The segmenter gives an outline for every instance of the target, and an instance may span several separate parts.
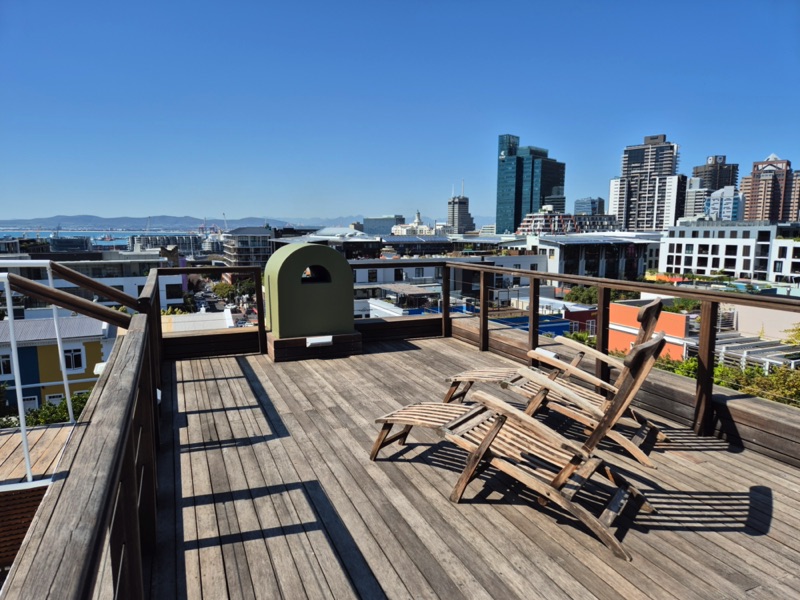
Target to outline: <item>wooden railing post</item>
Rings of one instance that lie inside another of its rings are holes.
[[[533,276],[529,277],[530,283],[528,317],[528,345],[530,349],[538,348],[539,320],[539,304],[541,285],[541,280]],[[528,363],[531,367],[535,361],[532,359],[528,359]]]
[[[445,263],[442,267],[441,299],[442,305],[441,311],[442,321],[442,337],[451,337],[452,333],[452,325],[450,317],[450,269]]]
[[[611,292],[610,288],[603,286],[598,286],[597,320],[596,321],[596,349],[605,354],[608,353],[609,334],[610,316],[609,316]],[[595,366],[595,375],[604,381],[609,382],[610,372],[607,364],[597,359]]]
[[[695,408],[693,428],[696,435],[707,436],[713,434],[714,424],[714,414],[712,401],[713,393],[713,381],[716,333],[719,303],[711,301],[703,301],[701,308],[700,325],[700,334],[698,354],[698,365]]]
[[[266,310],[263,286],[262,283],[263,273],[259,268],[255,268],[254,273],[254,280],[256,295],[256,303],[258,314],[258,327],[259,349],[261,354],[268,354],[266,330]]]
[[[488,285],[489,273],[483,270],[480,273],[479,313],[479,347],[480,351],[487,351],[489,347],[489,332],[488,307],[489,287]]]

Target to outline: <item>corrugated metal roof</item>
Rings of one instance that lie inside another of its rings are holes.
[[[15,337],[18,343],[55,340],[55,329],[52,319],[38,319],[14,320]],[[68,339],[92,337],[100,337],[103,333],[103,322],[86,316],[59,318],[59,327],[62,339]],[[0,344],[10,344],[10,329],[8,320],[0,321]]]

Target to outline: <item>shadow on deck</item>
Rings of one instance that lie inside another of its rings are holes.
[[[165,396],[162,405],[162,431],[174,434],[161,442],[159,461],[159,546],[150,573],[151,597],[430,597],[625,598],[670,597],[692,598],[800,595],[796,566],[800,558],[800,521],[794,508],[800,496],[800,474],[797,470],[719,439],[695,437],[689,430],[666,422],[670,442],[655,444],[652,455],[659,469],[646,469],[607,446],[603,451],[644,492],[659,512],[650,515],[628,510],[615,529],[635,558],[630,563],[616,558],[567,514],[539,506],[532,493],[488,468],[469,488],[461,505],[447,500],[466,455],[426,431],[413,431],[407,446],[384,448],[378,461],[370,462],[367,454],[378,429],[374,418],[414,401],[441,399],[446,389],[444,377],[464,369],[509,366],[510,362],[450,338],[368,344],[362,356],[274,364],[262,355],[188,360],[165,364]],[[593,511],[609,489],[597,482],[583,490],[580,502]]]

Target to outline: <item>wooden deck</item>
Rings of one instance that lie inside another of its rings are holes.
[[[464,462],[464,454],[425,431],[412,432],[408,446],[385,448],[374,464],[367,453],[378,430],[373,419],[411,401],[440,399],[448,387],[443,378],[466,368],[512,365],[509,361],[450,338],[365,344],[365,354],[347,358],[274,364],[262,355],[200,359],[166,363],[159,463],[159,550],[148,574],[153,598],[343,598],[350,597],[457,598],[800,598],[800,514],[800,471],[715,439],[695,438],[689,430],[665,423],[671,441],[652,449],[658,471],[647,470],[607,447],[614,463],[644,491],[659,513],[627,513],[615,531],[633,556],[632,563],[616,558],[605,546],[566,515],[537,505],[535,498],[513,482],[490,471],[469,486],[461,505],[447,500]],[[600,483],[588,486],[582,500],[591,509],[605,489]]]
[[[73,431],[73,426],[68,424],[32,427],[28,429],[28,441],[31,458],[31,469],[34,480],[51,477],[53,473],[69,435]],[[0,433],[0,485],[26,482],[26,471],[22,446],[22,440],[19,429],[2,429]]]

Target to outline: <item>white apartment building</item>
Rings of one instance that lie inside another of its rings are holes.
[[[722,274],[741,279],[774,282],[800,283],[800,240],[800,223],[772,224],[768,221],[742,221],[738,222],[705,220],[689,223],[681,222],[667,231],[661,242],[658,271],[666,273],[689,274],[708,276]]]

